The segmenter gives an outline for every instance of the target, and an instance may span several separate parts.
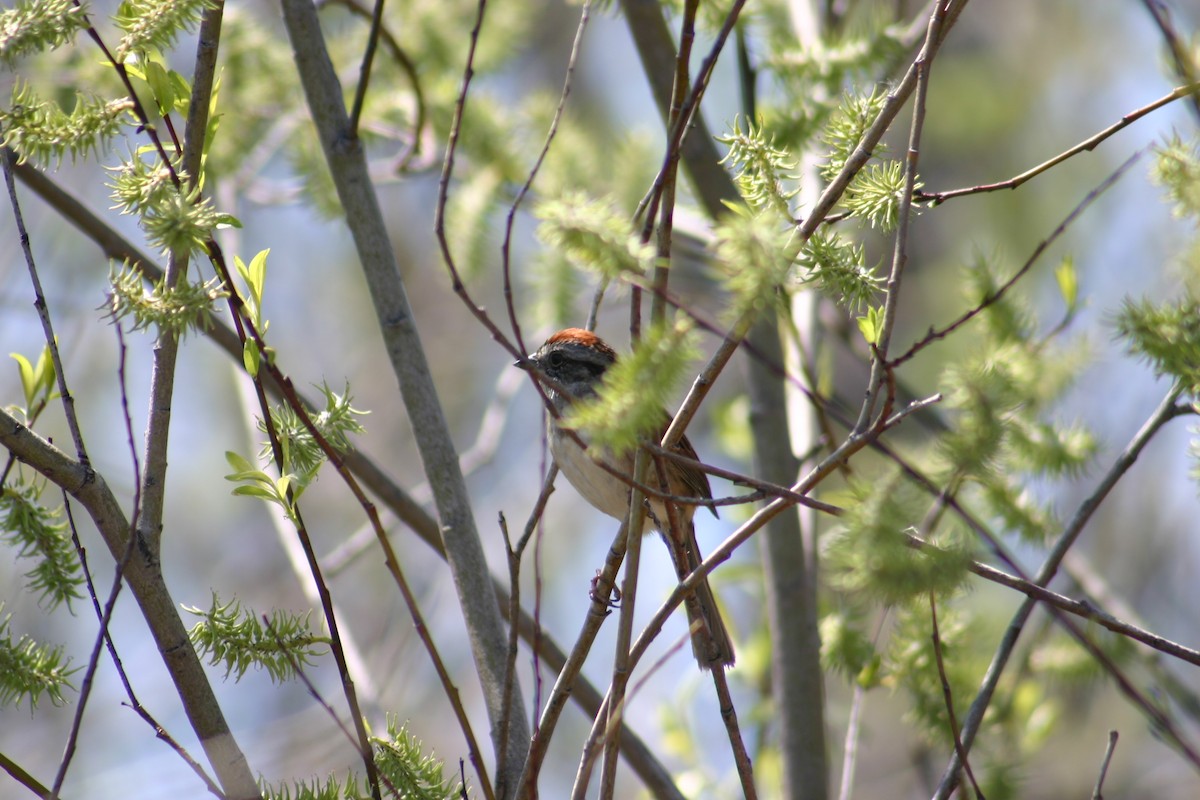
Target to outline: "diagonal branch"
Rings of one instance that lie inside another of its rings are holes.
[[[490,584],[491,578],[455,451],[378,202],[368,174],[363,146],[350,129],[341,88],[328,54],[313,5],[303,0],[285,0],[282,8],[303,88],[352,234],[380,324],[381,333],[435,498],[445,550],[465,620],[488,714],[493,723],[493,745],[498,756],[503,751],[506,759],[497,765],[496,788],[498,797],[511,796],[520,774],[529,737],[525,714],[508,714],[508,731],[499,730],[508,689],[504,685],[507,645],[501,613],[494,594],[479,589]],[[513,688],[513,706],[525,707],[520,691]]]
[[[1116,460],[1092,494],[1083,501],[1044,561],[1033,582],[1044,587],[1052,580],[1066,555],[1091,517],[1119,480],[1133,465],[1147,444],[1162,427],[1180,414],[1176,402],[1182,391],[1177,385],[1169,391],[1158,408],[1144,424]],[[964,720],[962,734],[964,748],[969,751],[1006,665],[1015,648],[1017,639],[1037,603],[1032,597],[1025,600],[1014,615],[986,673],[983,683]],[[955,788],[961,763],[956,752],[942,775],[935,797],[944,800]],[[1194,765],[1200,766],[1200,759],[1176,732],[1174,741],[1188,756]],[[1174,728],[1156,708],[1142,709],[1163,726],[1162,730],[1175,732]]]
[[[136,599],[181,700],[190,723],[215,770],[226,794],[233,800],[248,800],[259,796],[257,784],[242,752],[230,731],[202,664],[190,643],[186,629],[178,612],[179,605],[171,596],[157,562],[147,558],[135,547],[135,554],[126,565],[124,577]],[[130,546],[130,523],[102,476],[67,455],[28,428],[4,409],[0,407],[0,445],[72,496],[87,511],[114,559],[119,563]]]
[[[1119,121],[1054,157],[1008,180],[941,192],[915,192],[914,199],[919,202],[929,202],[933,205],[937,205],[949,199],[970,195],[1017,188],[1026,182],[1078,154],[1091,151],[1108,138],[1139,119],[1174,101],[1187,97],[1195,99],[1200,93],[1200,83],[1192,83],[1176,88],[1165,96],[1123,116]]]
[[[161,281],[163,272],[153,261],[42,172],[29,164],[16,164],[15,176],[101,248],[107,258],[120,261],[127,260],[141,271],[148,283]],[[361,451],[350,449],[338,456],[348,471],[442,559],[446,557],[437,521],[377,463]],[[626,726],[622,739],[622,753],[655,798],[678,798],[670,774],[640,737]],[[549,668],[557,672],[563,670],[568,658],[560,646],[541,631],[529,613],[520,611],[515,623],[522,638],[529,643],[538,642],[538,652]],[[224,323],[216,320],[204,333],[237,364],[242,361],[242,345],[237,333]],[[579,676],[571,691],[563,699],[571,699],[589,716],[596,714],[603,699],[598,689],[583,676]],[[284,392],[273,371],[263,370],[262,377],[267,390],[274,397],[282,399]],[[502,609],[509,609],[509,592],[493,578],[492,589]],[[291,388],[292,392],[308,410],[318,406]]]

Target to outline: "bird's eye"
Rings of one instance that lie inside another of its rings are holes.
[[[554,368],[561,367],[564,361],[564,356],[559,352],[552,352],[547,359],[549,366]]]

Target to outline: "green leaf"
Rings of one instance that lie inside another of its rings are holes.
[[[275,501],[277,499],[274,493],[271,491],[252,484],[239,485],[233,489],[232,494],[239,496],[243,496],[256,497],[271,501]],[[234,480],[234,476],[226,476],[226,479]]]
[[[10,357],[17,361],[23,390],[25,397],[25,407],[27,413],[33,406],[33,400],[36,390],[33,367],[27,358],[16,352],[10,353]]]
[[[856,318],[857,325],[865,340],[869,344],[874,345],[878,344],[882,331],[882,322],[883,318],[882,309],[878,307],[871,307],[867,309],[867,314]]]
[[[160,113],[164,116],[171,113],[175,107],[175,86],[169,77],[167,69],[156,60],[148,59],[145,63],[145,78]]]
[[[237,474],[245,473],[257,471],[255,465],[250,462],[239,454],[233,451],[226,451],[225,456],[227,461]]]
[[[261,360],[261,355],[259,349],[255,340],[249,338],[245,340],[243,347],[243,363],[249,375],[253,378],[258,376]]]
[[[1073,259],[1069,256],[1062,260],[1055,270],[1055,276],[1060,293],[1064,300],[1069,315],[1077,309],[1078,295],[1078,277]]]

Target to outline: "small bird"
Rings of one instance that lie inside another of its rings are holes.
[[[630,486],[595,462],[597,458],[632,479],[635,453],[627,453],[619,457],[591,446],[585,451],[562,425],[560,418],[572,402],[595,396],[607,369],[616,362],[616,352],[593,332],[570,327],[553,334],[536,352],[517,364],[523,368],[535,367],[557,385],[546,384],[547,395],[558,413],[548,418],[550,447],[556,463],[573,487],[595,508],[621,521],[628,515]],[[695,657],[703,670],[734,664],[734,650],[707,578],[696,587],[694,597],[686,603]],[[665,502],[650,497],[642,531],[658,529],[669,547],[678,576],[681,580],[699,566],[701,559],[692,519],[697,505],[674,505],[681,530],[672,532]],[[663,458],[669,492],[674,496],[696,498],[716,514],[708,478],[703,471]],[[685,435],[674,447],[675,451],[694,460],[699,458]],[[671,420],[664,409],[660,440]],[[657,485],[653,467],[647,485]],[[586,431],[574,431],[587,444]]]

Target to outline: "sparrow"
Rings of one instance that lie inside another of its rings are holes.
[[[623,521],[628,514],[635,455],[632,451],[619,456],[590,444],[586,430],[568,430],[563,424],[563,416],[572,403],[596,396],[606,371],[617,361],[616,351],[592,332],[577,328],[568,328],[551,335],[537,351],[516,364],[524,369],[534,369],[550,379],[545,385],[546,394],[555,412],[548,415],[550,449],[559,469],[580,495],[599,511]],[[673,504],[678,531],[672,529],[666,504],[660,499],[649,497],[641,533],[658,530],[667,544],[680,581],[697,568],[702,561],[692,520],[698,503],[706,506],[717,515],[708,478],[701,470],[667,459],[660,459],[669,492],[672,496],[694,498],[695,503]],[[693,652],[702,670],[731,666],[736,656],[710,585],[706,577],[685,604],[692,633]],[[700,460],[686,435],[672,449],[693,460]],[[672,420],[664,408],[658,438],[659,442]],[[658,485],[657,469],[651,467],[646,483],[651,486]],[[626,482],[600,466],[601,461],[628,478]],[[576,437],[589,447],[581,447]]]

